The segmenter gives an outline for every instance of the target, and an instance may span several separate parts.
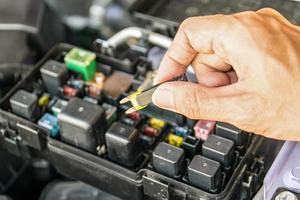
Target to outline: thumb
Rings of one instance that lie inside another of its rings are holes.
[[[227,122],[232,120],[237,114],[235,111],[233,114],[232,110],[237,110],[236,108],[239,104],[236,102],[240,99],[236,99],[238,95],[233,95],[233,91],[230,86],[226,87],[208,88],[201,85],[195,83],[189,82],[175,81],[177,82],[168,82],[161,85],[156,89],[152,97],[153,103],[161,108],[165,109],[182,114],[189,118],[194,119],[201,119],[221,121]]]

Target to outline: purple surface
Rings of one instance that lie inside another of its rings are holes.
[[[270,200],[278,187],[284,187],[296,192],[300,192],[300,142],[291,142],[289,141],[284,144],[282,148],[277,157],[273,163],[264,180],[264,200]]]

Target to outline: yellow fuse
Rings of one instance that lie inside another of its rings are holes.
[[[49,102],[50,96],[47,94],[45,94],[41,96],[38,101],[38,105],[42,107],[47,106]]]
[[[149,125],[153,128],[160,130],[164,128],[166,124],[166,122],[162,120],[155,118],[150,118],[149,123]]]
[[[179,147],[183,144],[183,138],[172,133],[169,133],[169,134],[167,138],[167,142],[172,145]]]

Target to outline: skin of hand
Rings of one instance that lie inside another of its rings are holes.
[[[166,53],[161,63],[155,83],[163,82],[176,75],[184,73],[191,63],[199,83],[185,82],[167,82],[158,87],[152,97],[153,102],[159,107],[179,113],[193,119],[215,120],[230,123],[243,130],[276,139],[300,141],[300,124],[298,117],[300,117],[300,28],[292,24],[276,11],[267,7],[256,12],[252,11],[243,12],[231,15],[219,15],[192,17],[185,20],[180,26],[171,46]]]

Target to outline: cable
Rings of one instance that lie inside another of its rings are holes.
[[[23,24],[17,24],[19,23],[13,24],[8,24],[2,23],[4,24],[0,24],[0,31],[19,31],[26,32],[32,34],[36,34],[38,31],[36,27],[35,29],[35,27]]]

